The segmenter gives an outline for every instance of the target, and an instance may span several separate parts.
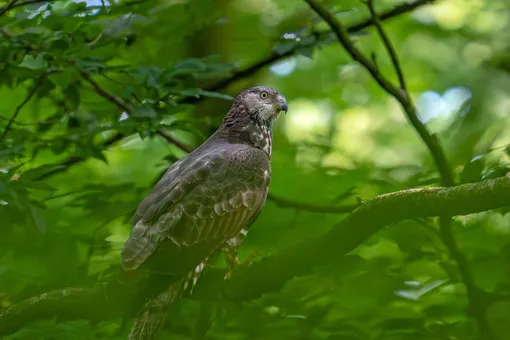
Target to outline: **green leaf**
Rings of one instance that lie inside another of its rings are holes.
[[[5,85],[10,88],[12,88],[14,84],[14,79],[12,75],[7,67],[0,69],[0,85],[4,84]]]
[[[45,164],[38,167],[30,169],[26,171],[21,175],[20,180],[21,181],[31,181],[36,179],[42,175],[46,173],[57,169],[64,168],[66,167],[62,165]]]
[[[190,73],[195,72],[205,71],[206,69],[206,65],[202,60],[198,59],[189,59],[176,63],[174,66],[175,69],[181,71],[185,71]]]
[[[5,159],[10,158],[15,155],[16,155],[21,152],[25,148],[24,145],[17,145],[13,147],[12,147],[2,150],[0,150],[0,159]]]
[[[45,53],[41,53],[34,60],[34,57],[30,55],[26,55],[23,59],[23,61],[18,65],[21,67],[33,70],[39,70],[46,69],[48,66],[44,58]]]
[[[461,183],[472,183],[479,182],[482,178],[482,173],[484,169],[485,165],[485,158],[483,155],[472,160],[464,166],[464,168],[460,174]]]
[[[56,88],[55,84],[51,82],[48,78],[44,78],[40,83],[37,88],[37,90],[36,94],[38,98],[45,97],[52,91]]]
[[[290,51],[300,44],[297,41],[293,40],[282,40],[279,44],[274,47],[273,51],[278,54],[282,55]]]
[[[72,84],[63,91],[64,97],[69,109],[73,111],[77,110],[80,104],[80,89],[78,83],[73,83],[75,84]]]
[[[48,77],[52,83],[64,89],[67,89],[70,85],[75,83],[81,79],[78,70],[75,68],[69,68],[65,69],[61,72],[56,72],[49,75]]]
[[[296,52],[300,55],[304,56],[310,59],[314,58],[313,57],[314,48],[312,47],[304,46],[306,47],[299,47]]]
[[[51,151],[55,154],[60,154],[67,150],[69,146],[68,141],[63,137],[57,137],[59,138],[54,138],[51,142]]]
[[[89,148],[92,157],[102,161],[106,164],[108,164],[108,161],[103,151],[100,149],[96,147],[93,146]]]
[[[142,106],[144,107],[138,107],[133,110],[132,115],[133,117],[138,118],[154,118],[157,116],[157,112],[151,107],[147,106]]]
[[[42,215],[41,209],[31,204],[30,208],[32,219],[37,228],[43,233],[46,233],[47,229],[46,221]]]

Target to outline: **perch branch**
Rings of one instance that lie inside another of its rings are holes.
[[[307,275],[313,272],[313,267],[325,265],[352,251],[384,227],[404,220],[440,216],[467,215],[504,207],[510,205],[510,176],[508,176],[482,182],[451,187],[439,187],[410,189],[378,196],[368,201],[354,211],[326,234],[280,251],[253,264],[249,268],[240,270],[224,283],[222,289],[227,296],[240,300],[256,299],[262,294],[276,292],[288,281],[297,276]],[[207,282],[208,274],[205,274],[199,281],[194,293],[199,299],[200,293],[207,294],[208,289],[213,286],[214,282]]]
[[[213,269],[206,271],[198,282],[191,299],[204,299],[217,296],[219,292],[231,299],[240,300],[256,299],[262,294],[276,292],[287,282],[295,277],[311,274],[314,268],[337,260],[344,255],[339,264],[347,262],[352,255],[344,256],[364,242],[370,237],[387,225],[408,219],[439,216],[466,215],[504,207],[510,205],[510,175],[500,178],[472,184],[466,184],[454,187],[441,187],[410,189],[378,196],[360,206],[329,232],[323,235],[280,251],[235,272],[229,280],[224,280],[225,270]],[[115,296],[111,293],[105,294],[104,289],[91,289],[67,288],[69,289],[46,293],[20,302],[0,312],[0,336],[11,334],[33,321],[57,316],[62,320],[84,319],[91,320],[104,320],[119,317],[124,310],[127,297],[119,293]],[[106,289],[110,292],[120,292],[120,289]]]

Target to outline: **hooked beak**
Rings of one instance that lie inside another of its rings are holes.
[[[277,107],[280,111],[284,111],[286,115],[288,108],[286,101],[284,97],[281,97],[279,100]]]

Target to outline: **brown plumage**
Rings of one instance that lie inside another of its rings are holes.
[[[179,294],[175,292],[182,289],[184,280],[216,250],[223,246],[236,249],[244,238],[248,226],[253,223],[261,211],[266,200],[271,174],[270,163],[272,147],[271,126],[282,110],[287,111],[286,98],[271,88],[259,86],[244,91],[236,98],[222,124],[212,136],[198,148],[171,166],[147,197],[142,201],[132,221],[133,228],[122,252],[122,268],[125,274],[142,270],[166,274],[174,278],[172,286],[155,300],[149,302],[133,328],[131,339],[150,339],[154,332],[150,315],[154,313],[154,304],[159,300],[165,302],[157,306],[160,314],[160,305],[169,305]]]

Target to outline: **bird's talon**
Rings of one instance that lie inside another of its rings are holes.
[[[232,276],[233,271],[236,270],[251,266],[255,259],[256,258],[261,256],[258,252],[253,252],[242,262],[241,263],[238,256],[236,256],[228,262],[229,266],[224,278],[226,280],[231,278]]]

